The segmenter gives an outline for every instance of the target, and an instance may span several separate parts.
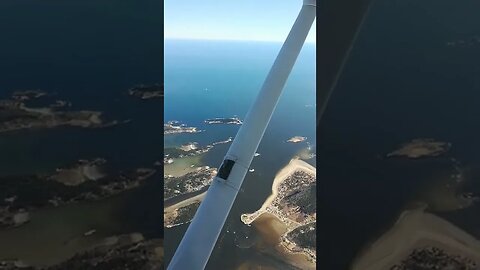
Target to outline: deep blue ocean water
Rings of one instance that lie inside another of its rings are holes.
[[[281,45],[277,43],[220,41],[201,41],[167,40],[165,44],[165,121],[178,120],[185,124],[205,130],[204,134],[195,134],[194,137],[204,143],[214,140],[226,139],[236,127],[214,126],[207,126],[202,122],[206,119],[216,117],[228,117],[237,116],[242,119],[256,96]],[[315,122],[315,86],[315,46],[310,44],[306,46],[302,52],[287,84],[267,132],[277,132],[279,141],[297,134],[303,134],[313,139],[316,135],[312,126]],[[165,145],[181,143],[183,137],[188,140],[191,135],[185,136],[165,136]]]

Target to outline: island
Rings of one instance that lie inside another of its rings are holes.
[[[189,127],[184,124],[180,124],[180,122],[178,121],[169,121],[165,124],[164,125],[164,135],[176,134],[187,133],[198,133],[202,131],[200,130],[199,130],[195,127]]]
[[[132,88],[128,90],[128,94],[131,96],[139,98],[144,100],[148,99],[159,98],[163,98],[164,96],[164,86],[159,84],[155,84],[151,85],[139,85]]]
[[[15,259],[0,261],[0,269],[9,270],[62,270],[66,269],[73,270],[82,270],[86,269],[97,270],[114,270],[135,269],[154,270],[163,269],[164,251],[162,239],[155,238],[151,239],[145,239],[143,235],[139,233],[130,233],[121,235],[108,237],[104,239],[102,243],[95,247],[77,254],[71,258],[63,262],[53,266],[41,267],[30,266],[24,262]]]
[[[139,168],[122,171],[117,171],[107,168],[104,159],[97,158],[92,160],[80,160],[75,165],[57,169],[54,173],[46,174],[24,175],[14,176],[4,176],[0,177],[0,182],[2,186],[0,189],[0,227],[6,228],[19,226],[29,221],[30,218],[29,213],[37,209],[51,206],[55,207],[63,204],[72,203],[83,201],[91,201],[103,199],[120,193],[124,191],[138,187],[142,184],[156,172],[154,169],[146,168]]]
[[[415,159],[426,157],[435,157],[445,153],[451,148],[451,144],[446,142],[441,142],[430,138],[424,139],[414,139],[411,141],[402,145],[399,149],[393,151],[387,154],[387,157],[405,157]]]
[[[23,90],[25,91],[17,90],[19,91],[14,91],[11,96],[12,96],[12,99],[19,101],[25,101],[39,98],[47,95],[47,93],[39,90]]]
[[[280,222],[283,223],[286,229],[282,236],[279,245],[291,253],[299,253],[304,255],[310,267],[314,267],[316,260],[316,251],[315,240],[310,236],[315,235],[316,209],[316,169],[312,166],[304,161],[294,157],[289,164],[280,170],[275,177],[272,187],[272,194],[256,212],[249,214],[242,214],[241,219],[244,224],[251,224],[264,215],[271,215]]]
[[[480,241],[449,222],[433,214],[425,212],[424,206],[422,208],[404,211],[390,230],[386,232],[377,240],[360,253],[361,255],[354,261],[352,270],[380,270],[389,269],[396,270],[419,269],[477,269],[480,264]]]
[[[207,124],[227,124],[240,125],[244,123],[237,117],[233,117],[231,118],[216,118],[208,119],[204,121]]]
[[[287,140],[287,142],[292,143],[297,143],[305,141],[308,138],[306,137],[299,136],[295,136]]]
[[[41,108],[32,108],[28,107],[21,101],[6,99],[8,100],[0,100],[0,133],[5,132],[9,132],[23,129],[42,128],[52,128],[62,126],[73,126],[85,128],[97,128],[110,126],[118,124],[118,121],[112,121],[106,124],[102,116],[102,112],[96,111],[89,111],[85,110],[79,111],[58,111],[51,107]]]
[[[214,146],[228,143],[233,141],[232,137],[230,137],[226,140],[220,141],[209,144],[203,147],[200,147],[198,142],[191,142],[184,144],[179,147],[168,147],[164,149],[164,164],[169,164],[173,163],[177,159],[187,157],[191,157],[200,155],[206,153],[211,150]]]

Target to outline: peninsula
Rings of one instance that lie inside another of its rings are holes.
[[[310,237],[315,235],[316,209],[316,168],[299,159],[293,158],[289,164],[279,171],[275,177],[272,187],[272,194],[264,203],[260,209],[251,214],[242,214],[241,219],[244,224],[251,224],[258,218],[264,214],[271,214],[286,225],[286,232],[282,235],[280,245],[292,253],[300,253],[305,255],[312,264],[316,261],[316,253],[315,240]]]
[[[211,183],[214,177],[217,173],[217,169],[206,166],[197,168],[193,171],[181,176],[176,177],[172,177],[166,176],[164,180],[164,200],[168,200],[178,196],[200,191],[206,189]]]
[[[201,202],[205,196],[207,192],[202,192],[201,194],[167,207],[165,207],[164,212],[164,225],[166,228],[170,228],[187,223],[191,222]]]

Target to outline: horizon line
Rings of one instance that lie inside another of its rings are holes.
[[[228,41],[247,42],[255,42],[274,43],[282,43],[286,40],[265,40],[257,39],[259,40],[251,39],[253,40],[239,39],[230,39],[210,38],[195,38],[175,37],[164,37],[164,41],[171,40],[183,40],[188,41],[186,40],[195,41]],[[307,40],[306,39],[305,44],[309,44],[314,45],[316,44],[316,41],[311,41]]]

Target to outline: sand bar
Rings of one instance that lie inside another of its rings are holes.
[[[411,210],[403,212],[393,227],[365,250],[353,263],[352,270],[380,270],[389,269],[394,265],[405,259],[413,250],[430,246],[439,248],[452,255],[459,255],[470,259],[480,264],[480,241],[449,222],[432,214],[427,213],[421,210]]]

